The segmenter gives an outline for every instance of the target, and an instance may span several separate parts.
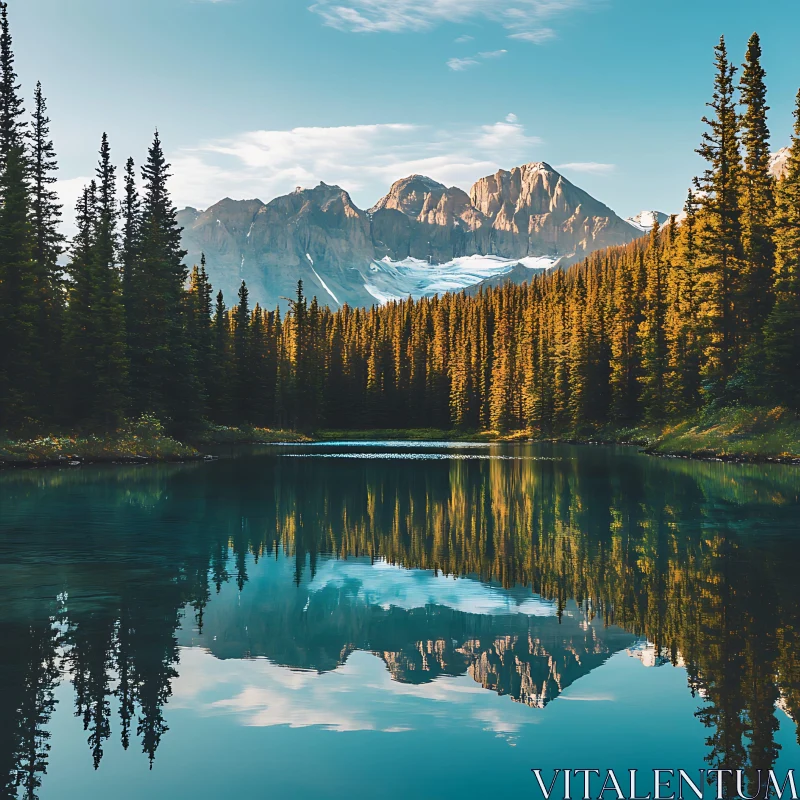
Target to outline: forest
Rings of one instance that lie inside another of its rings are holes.
[[[757,33],[749,40],[741,70],[733,64],[722,38],[714,50],[715,78],[698,152],[706,164],[688,195],[684,212],[632,245],[596,252],[579,265],[533,277],[528,283],[360,308],[331,309],[304,295],[301,281],[286,313],[251,305],[244,282],[234,300],[213,292],[205,262],[188,269],[168,183],[170,168],[157,132],[139,169],[129,157],[119,178],[107,136],[102,135],[95,178],[84,190],[76,207],[77,233],[69,243],[61,233],[62,208],[55,190],[57,162],[42,86],[35,87],[32,114],[26,112],[15,69],[7,6],[0,14],[0,429],[10,433],[52,430],[112,431],[128,419],[157,418],[175,435],[189,435],[210,425],[249,425],[296,430],[431,427],[469,431],[525,431],[542,436],[577,435],[609,423],[656,423],[738,403],[800,409],[800,92],[787,166],[780,180],[771,176],[765,76]]]

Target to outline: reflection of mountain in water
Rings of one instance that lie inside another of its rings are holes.
[[[469,675],[483,687],[532,706],[542,707],[574,681],[604,663],[610,655],[633,644],[636,637],[614,626],[604,627],[599,619],[589,622],[573,600],[558,615],[556,606],[529,594],[525,596],[468,579],[455,580],[427,571],[411,571],[365,560],[321,561],[314,579],[306,572],[299,586],[292,585],[295,563],[283,558],[278,560],[264,559],[249,569],[249,583],[240,594],[228,584],[204,612],[202,633],[185,624],[178,637],[179,644],[205,647],[218,658],[265,657],[282,666],[326,672],[342,665],[354,650],[371,651],[385,662],[393,678],[404,683],[422,684],[442,675]],[[449,605],[429,603],[430,598]]]

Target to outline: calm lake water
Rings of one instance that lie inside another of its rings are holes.
[[[800,768],[797,724],[800,714],[800,468],[655,459],[626,448],[531,445],[358,445],[259,447],[211,463],[0,472],[0,796],[51,798],[390,798],[541,797],[530,769],[630,768]]]

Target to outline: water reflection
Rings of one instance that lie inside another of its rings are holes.
[[[93,765],[98,768],[112,733],[153,760],[168,729],[167,710],[184,646],[203,647],[219,659],[269,658],[270,667],[331,673],[363,650],[379,656],[394,686],[421,686],[469,674],[478,692],[487,689],[539,709],[617,652],[626,650],[647,665],[683,664],[707,734],[707,765],[769,769],[778,756],[776,704],[794,720],[800,719],[796,574],[800,471],[790,468],[658,460],[607,448],[512,446],[487,450],[488,459],[330,459],[289,455],[331,454],[331,450],[271,448],[249,456],[202,465],[26,472],[0,475],[0,637],[0,785],[7,796],[36,797],[51,755],[50,725],[58,683],[69,681]],[[267,707],[273,724],[293,724],[301,710],[276,714],[274,695],[228,700],[252,721]],[[336,713],[311,715],[307,703],[302,713],[336,728]]]

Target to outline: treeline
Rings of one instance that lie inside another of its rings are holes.
[[[800,93],[790,154],[781,180],[772,177],[765,84],[758,35],[751,36],[739,82],[722,38],[717,46],[714,91],[699,152],[708,166],[687,199],[685,213],[643,241],[594,254],[579,266],[533,278],[530,283],[362,309],[345,307],[335,312],[304,297],[301,283],[285,314],[251,306],[245,283],[230,308],[220,292],[215,296],[204,263],[187,271],[175,211],[167,190],[169,170],[157,133],[138,180],[132,159],[125,164],[121,204],[108,139],[103,135],[96,176],[77,202],[77,227],[66,268],[59,266],[66,245],[58,230],[62,211],[52,188],[56,164],[41,87],[37,87],[32,120],[24,121],[5,9],[2,5],[0,55],[0,429],[40,428],[49,425],[110,430],[126,417],[153,413],[179,432],[197,429],[209,422],[309,429],[426,426],[500,430],[529,429],[545,434],[575,432],[609,422],[657,422],[707,406],[739,402],[800,405]]]

